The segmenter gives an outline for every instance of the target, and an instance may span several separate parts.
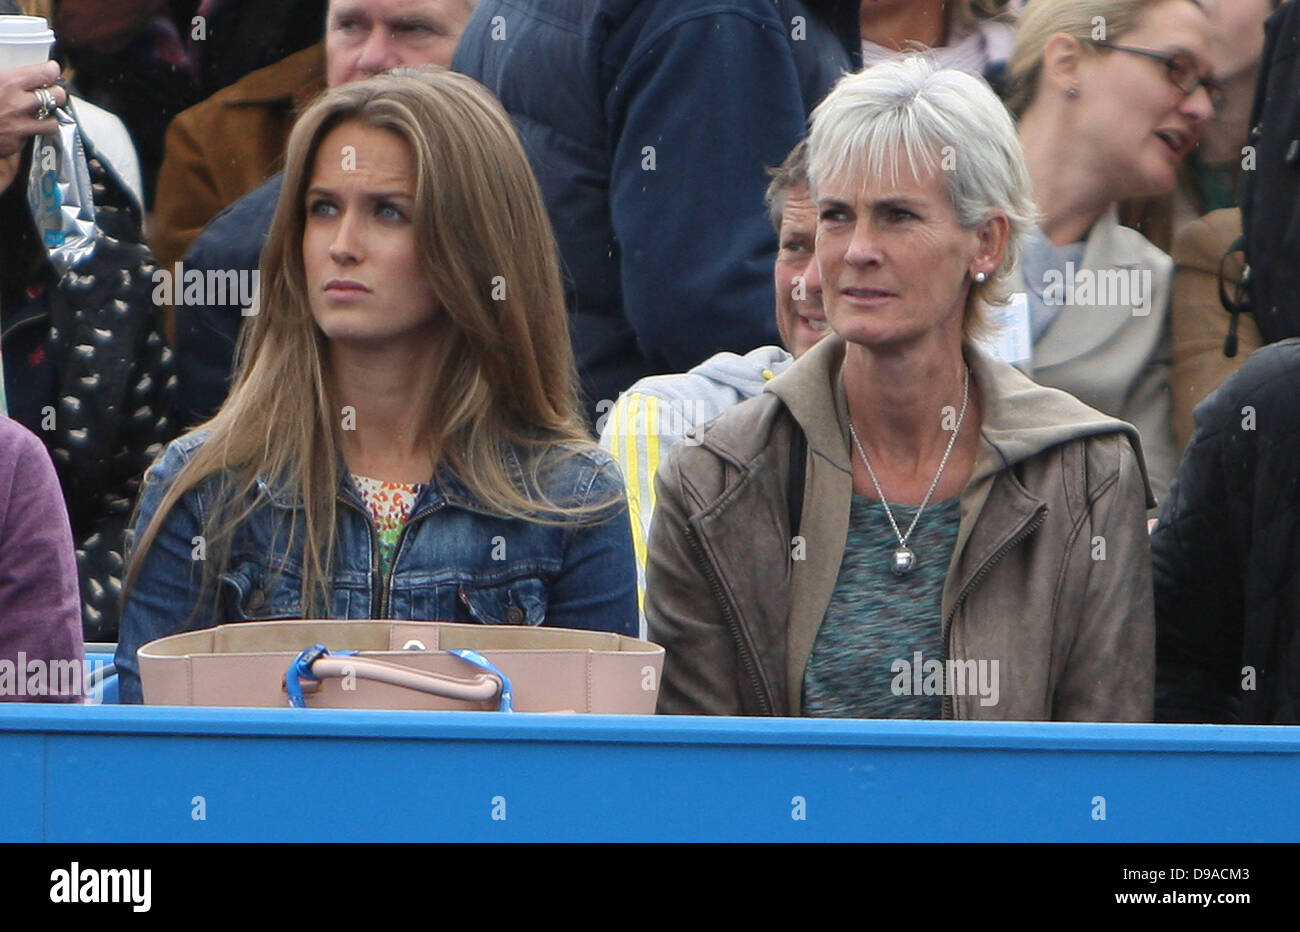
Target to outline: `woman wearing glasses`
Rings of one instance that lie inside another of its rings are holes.
[[[1193,150],[1221,92],[1208,69],[1213,27],[1196,0],[1034,0],[1021,20],[1010,66],[1010,106],[1020,118],[1020,134],[1041,215],[1027,245],[1016,289],[1024,292],[1033,354],[1026,368],[1038,382],[1068,391],[1088,404],[1138,427],[1152,485],[1159,499],[1167,492],[1177,461],[1168,378],[1170,361],[1167,315],[1172,269],[1171,259],[1134,230],[1118,225],[1116,203],[1125,198],[1168,194],[1174,189],[1178,164]]]

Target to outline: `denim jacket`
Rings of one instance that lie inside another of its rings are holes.
[[[378,541],[369,513],[345,471],[337,494],[337,526],[329,614],[333,618],[433,620],[501,625],[541,625],[611,631],[636,636],[638,619],[632,540],[617,469],[603,452],[593,450],[567,460],[547,474],[545,491],[552,500],[580,506],[614,497],[610,512],[599,521],[551,526],[493,514],[477,503],[458,479],[443,467],[418,495],[396,550],[388,579],[380,579]],[[302,543],[288,551],[289,519],[298,505],[292,491],[258,480],[265,499],[235,531],[227,570],[195,611],[201,583],[204,527],[216,489],[211,478],[183,496],[163,522],[124,606],[117,658],[122,702],[141,702],[136,652],[146,642],[173,633],[237,621],[304,617],[301,601]],[[146,475],[135,529],[144,530],[177,473],[206,438],[199,430],[172,442]],[[517,477],[524,475],[513,453],[510,460]]]

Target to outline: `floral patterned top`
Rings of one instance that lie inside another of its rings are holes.
[[[381,575],[386,578],[390,571],[398,540],[402,530],[409,518],[414,504],[424,485],[389,482],[352,474],[352,479],[372,519],[378,538]]]

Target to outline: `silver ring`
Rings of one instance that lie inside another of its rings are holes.
[[[40,120],[44,120],[50,117],[51,113],[57,106],[55,98],[53,94],[48,88],[43,87],[32,90],[38,100],[38,108],[35,114],[35,119]]]

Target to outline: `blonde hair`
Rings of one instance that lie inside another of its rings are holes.
[[[17,5],[23,15],[38,16],[45,18],[49,24],[54,24],[53,4],[52,0],[17,0]]]
[[[1031,182],[1015,127],[1007,111],[985,82],[961,71],[938,68],[922,54],[913,54],[844,76],[813,112],[809,144],[809,177],[815,201],[824,180],[847,172],[858,178],[896,178],[903,162],[916,180],[931,172],[943,176],[959,225],[970,230],[989,217],[1000,213],[1008,219],[1008,238],[1002,264],[982,283],[972,282],[963,319],[963,333],[967,340],[981,338],[990,329],[983,305],[1006,303],[1008,278],[1019,262],[1025,236],[1037,219]]]
[[[1010,17],[1009,0],[946,0],[945,7],[948,18],[948,31],[949,39],[975,30],[982,21]]]
[[[257,312],[241,336],[235,382],[224,407],[201,428],[209,433],[167,491],[133,554],[126,584],[133,581],[166,515],[187,492],[211,479],[218,489],[206,526],[205,588],[225,571],[234,531],[276,488],[292,490],[301,508],[294,515],[281,570],[300,535],[304,545],[302,595],[304,612],[327,603],[335,533],[335,498],[340,478],[340,422],[325,337],[310,313],[303,258],[304,200],[321,140],[335,127],[349,122],[390,131],[407,142],[415,168],[414,229],[423,274],[440,304],[439,372],[426,389],[427,424],[434,463],[448,468],[483,508],[506,516],[557,524],[607,508],[613,501],[577,508],[541,493],[546,471],[595,448],[579,413],[575,372],[553,232],[535,179],[510,119],[492,95],[472,78],[443,69],[431,68],[383,75],[331,89],[318,98],[297,121],[288,145],[283,185],[262,260]]]
[[[1022,115],[1033,101],[1037,91],[1047,43],[1055,34],[1063,34],[1073,37],[1091,51],[1090,43],[1098,38],[1098,29],[1104,41],[1115,41],[1135,28],[1148,10],[1168,0],[1033,0],[1026,8],[1017,25],[1015,45],[1007,67],[1008,88],[1007,105],[1016,116]],[[1187,0],[1200,7],[1199,0]]]

